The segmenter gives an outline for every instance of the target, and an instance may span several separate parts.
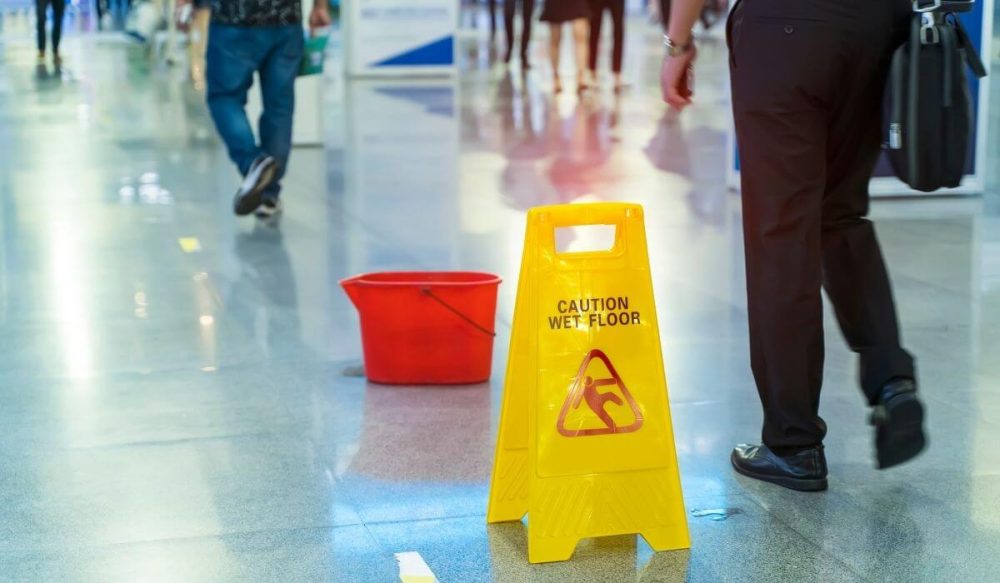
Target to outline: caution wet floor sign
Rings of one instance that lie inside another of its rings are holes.
[[[638,205],[601,203],[544,207],[529,211],[488,512],[488,522],[518,521],[528,513],[529,560],[534,563],[569,559],[581,538],[640,533],[655,550],[687,549],[689,542],[676,459],[649,267],[642,210]],[[560,253],[556,246],[556,230],[584,225],[612,225],[615,229],[614,245],[606,251]]]

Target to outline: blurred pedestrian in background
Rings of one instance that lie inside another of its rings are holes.
[[[204,89],[206,80],[206,52],[208,32],[210,21],[211,9],[210,0],[194,0],[192,13],[188,30],[188,40],[190,71],[190,75],[195,88],[200,91]]]
[[[497,0],[487,0],[487,9],[489,18],[490,36],[491,41],[495,39],[497,28],[497,21],[496,17],[497,5]]]
[[[212,117],[233,161],[245,179],[234,198],[234,210],[237,215],[255,214],[263,220],[281,213],[281,179],[286,170],[291,149],[293,116],[295,101],[295,80],[300,69],[304,53],[301,0],[211,0],[211,16],[207,52],[207,100]],[[258,127],[260,144],[256,139],[245,111],[248,93],[253,83],[255,72],[259,77],[263,108]],[[329,26],[331,22],[327,0],[316,0],[308,24],[314,29]]]
[[[590,78],[596,83],[597,77],[597,65],[599,54],[600,39],[605,11],[609,12],[612,18],[613,36],[613,46],[611,66],[614,78],[614,88],[617,93],[623,86],[621,74],[622,70],[624,51],[625,17],[625,0],[589,0],[590,6],[589,59]]]
[[[505,63],[510,63],[514,52],[515,40],[515,23],[516,5],[520,3],[521,20],[522,24],[520,41],[520,57],[523,70],[530,68],[529,50],[532,32],[532,26],[535,8],[535,0],[504,0],[504,19],[506,39]]]
[[[671,0],[650,0],[648,5],[651,20],[660,23],[666,32],[669,22],[671,7]]]
[[[36,0],[36,36],[38,53],[37,58],[38,65],[43,67],[46,63],[47,43],[46,27],[47,21],[47,6],[52,5],[52,16],[51,43],[53,63],[58,70],[62,64],[62,59],[59,50],[66,4],[66,0]]]
[[[569,22],[572,30],[577,78],[578,92],[583,92],[589,87],[590,83],[588,76],[589,52],[589,22],[590,12],[588,0],[547,0],[542,11],[541,20],[550,24],[550,57],[553,71],[554,89],[556,93],[562,92],[562,85],[559,73],[560,51],[563,25]]]

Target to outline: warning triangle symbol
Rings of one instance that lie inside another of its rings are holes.
[[[638,431],[643,425],[642,412],[607,355],[601,350],[593,349],[585,357],[574,380],[573,385],[563,405],[557,421],[557,432],[566,437],[574,437],[628,433]]]

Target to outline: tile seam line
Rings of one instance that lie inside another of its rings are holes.
[[[222,440],[237,439],[252,437],[271,437],[285,435],[295,435],[293,431],[285,432],[266,431],[264,432],[255,432],[237,433],[221,435],[193,437],[172,439],[139,441],[125,443],[63,448],[63,451],[77,451],[81,452],[92,451],[113,450],[144,447],[164,447],[176,445]]]
[[[417,523],[443,521],[454,521],[480,517],[484,518],[484,525],[488,525],[485,521],[486,517],[486,513],[474,513],[444,517],[430,518],[423,518],[392,520],[384,520],[366,521],[362,519],[361,524],[366,526],[370,525],[373,526],[394,525],[412,523]],[[355,512],[359,511],[355,508]]]

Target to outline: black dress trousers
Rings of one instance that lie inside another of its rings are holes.
[[[901,347],[892,290],[872,223],[866,217],[869,205],[868,183],[880,152],[882,99],[892,52],[905,38],[911,8],[907,0],[741,0],[731,13],[728,28],[733,104],[741,167],[743,215],[752,368],[764,410],[763,443],[780,452],[820,444],[827,429],[818,413],[824,361],[822,287],[833,304],[844,337],[860,359],[861,386],[872,405],[885,382],[897,377],[915,378],[913,358]]]

